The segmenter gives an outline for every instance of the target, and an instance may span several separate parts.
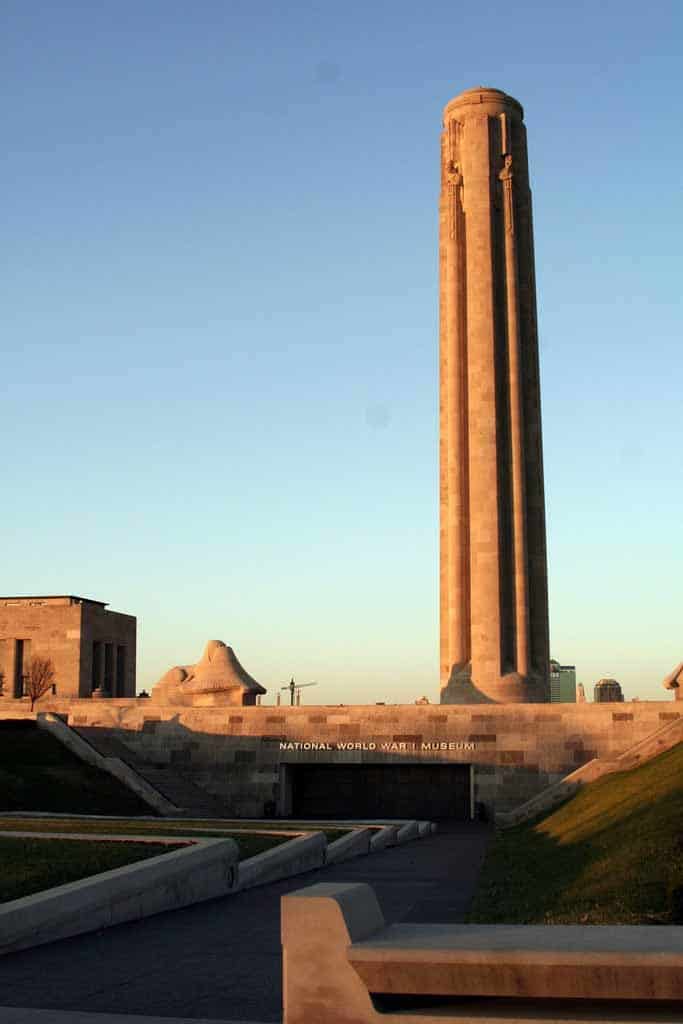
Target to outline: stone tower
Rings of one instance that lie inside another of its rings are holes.
[[[445,106],[441,152],[440,251],[440,527],[441,703],[549,701],[549,654],[546,543],[532,217],[525,129],[521,104],[499,90],[481,87],[464,92]]]

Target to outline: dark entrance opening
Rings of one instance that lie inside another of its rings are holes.
[[[470,766],[461,764],[359,764],[353,765],[297,764],[286,766],[287,774],[291,773],[292,815],[301,818],[338,818],[361,819],[382,818],[454,819],[465,820],[470,818]]]

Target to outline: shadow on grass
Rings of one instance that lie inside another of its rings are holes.
[[[489,850],[468,920],[483,923],[683,924],[683,803],[679,786],[650,800],[644,792],[634,808],[628,795],[618,794],[619,780],[611,777],[611,794],[607,786],[601,788],[610,798],[601,815],[599,807],[590,809],[589,800],[601,795],[587,789],[542,820],[500,833]]]
[[[138,861],[166,854],[181,847],[169,845],[116,842],[86,842],[75,840],[0,838],[0,859],[2,863],[2,872],[0,876],[0,904],[56,886],[75,881]]]
[[[83,762],[47,733],[38,729],[33,720],[0,720],[0,811],[44,811],[62,813],[72,812],[90,814],[149,815],[153,813],[147,805],[113,777]]]

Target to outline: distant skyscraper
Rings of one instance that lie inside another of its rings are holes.
[[[441,527],[440,583],[441,647],[441,700],[445,703],[549,701],[549,655],[545,521],[532,219],[525,129],[521,104],[499,90],[480,87],[464,92],[445,107],[442,140],[440,222],[440,493]]]
[[[624,699],[621,687],[617,680],[610,678],[602,678],[594,685],[594,702],[623,702]]]
[[[561,666],[556,660],[551,660],[550,665],[550,698],[551,702],[569,702],[573,703],[577,701],[576,678],[576,670],[574,665]]]

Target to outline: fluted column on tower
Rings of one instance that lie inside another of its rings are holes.
[[[549,697],[549,658],[545,519],[532,222],[525,129],[521,104],[497,89],[477,88],[461,94],[445,107],[442,141],[442,179],[440,209],[440,316],[441,700],[447,703],[547,701]]]

